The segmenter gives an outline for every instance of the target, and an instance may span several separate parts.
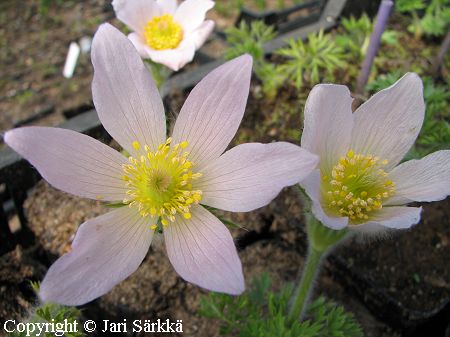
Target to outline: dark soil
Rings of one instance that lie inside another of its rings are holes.
[[[8,319],[21,319],[27,316],[33,307],[33,291],[31,287],[30,281],[40,281],[44,276],[46,269],[36,258],[37,254],[36,250],[24,250],[18,245],[15,250],[8,253],[0,257],[0,323],[4,322]]]

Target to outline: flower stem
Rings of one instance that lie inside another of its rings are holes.
[[[339,242],[343,240],[348,234],[347,229],[337,230],[331,229],[325,226],[310,213],[310,201],[305,192],[300,188],[300,195],[303,201],[304,206],[307,211],[306,214],[307,234],[309,245],[309,249],[302,276],[300,282],[296,288],[291,302],[291,306],[289,312],[289,319],[293,321],[298,319],[302,319],[305,313],[309,298],[312,292],[315,279],[319,271],[323,257]]]
[[[320,267],[322,257],[324,253],[315,249],[312,247],[310,247],[307,257],[305,268],[304,268],[301,280],[295,291],[292,305],[289,312],[290,320],[295,320],[299,317],[303,316],[307,302],[311,292],[313,283],[319,270],[319,265]]]
[[[160,91],[161,89],[162,91],[163,86],[171,74],[172,72],[170,69],[160,64],[147,60],[146,65],[149,70],[151,73],[156,85]]]

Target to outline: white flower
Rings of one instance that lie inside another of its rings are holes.
[[[163,64],[175,71],[180,69],[194,58],[195,51],[201,47],[214,28],[214,22],[210,20],[205,20],[205,13],[214,6],[214,1],[206,0],[185,0],[178,7],[177,0],[113,0],[113,5],[117,18],[135,31],[128,36],[138,51],[142,58],[149,58],[154,62]]]
[[[408,228],[420,221],[421,208],[403,206],[414,201],[432,201],[444,199],[450,192],[450,151],[446,150],[435,152],[419,160],[412,160],[398,165],[415,141],[423,123],[425,108],[422,82],[416,74],[408,73],[390,87],[377,93],[352,113],[350,92],[344,85],[322,84],[314,87],[307,100],[305,110],[305,126],[301,141],[302,147],[320,156],[320,163],[316,170],[305,180],[300,183],[313,201],[312,212],[325,225],[334,229],[341,229],[347,226],[353,229],[374,230],[385,228]]]

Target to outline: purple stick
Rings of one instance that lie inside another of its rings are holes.
[[[378,11],[376,23],[373,31],[371,37],[369,46],[364,60],[362,66],[361,71],[357,79],[356,94],[363,94],[365,85],[366,85],[374,59],[378,51],[380,44],[381,37],[385,29],[393,4],[393,0],[382,0]]]

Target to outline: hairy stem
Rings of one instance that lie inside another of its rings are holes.
[[[293,321],[303,316],[312,290],[314,281],[318,273],[321,262],[322,257],[324,252],[319,251],[314,248],[310,246],[305,266],[303,272],[301,280],[296,289],[293,298],[292,306],[291,306],[289,314],[289,318]]]

